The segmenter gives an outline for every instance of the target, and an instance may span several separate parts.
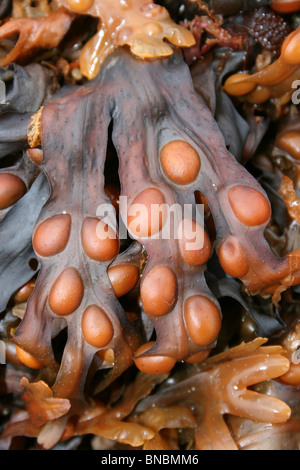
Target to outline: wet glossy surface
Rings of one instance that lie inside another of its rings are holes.
[[[12,174],[0,173],[0,210],[6,209],[11,206],[19,200],[26,192],[26,186],[24,182],[17,176]]]
[[[53,284],[50,291],[49,296],[49,305],[52,311],[58,315],[68,315],[75,311],[79,306],[81,302],[83,295],[84,289],[82,280],[80,275],[75,268],[70,267],[65,269],[59,276]]]
[[[238,239],[233,236],[228,236],[222,243],[219,250],[218,255],[221,265],[225,272],[229,275],[233,277],[243,277],[247,273],[249,269],[249,265],[247,256],[242,247]]]
[[[81,236],[82,238],[82,245],[85,252],[89,258],[98,261],[110,261],[117,255],[119,248],[119,242],[117,236],[111,227],[96,218],[89,217],[84,219],[82,226]]]
[[[125,265],[113,266],[108,268],[108,276],[113,287],[115,295],[118,297],[120,297],[124,295],[132,289],[137,283],[139,279],[139,270],[136,266],[127,264],[129,265]]]
[[[199,156],[194,148],[189,144],[183,141],[172,141],[162,148],[160,156],[162,169],[167,178],[176,184],[183,185],[191,183],[196,179],[200,170],[201,164]]]
[[[139,370],[150,375],[160,375],[170,371],[174,366],[176,361],[172,358],[167,356],[157,356],[137,357],[147,351],[153,346],[154,342],[149,342],[140,347],[136,352],[135,364]]]
[[[182,257],[185,263],[190,266],[201,266],[207,263],[210,257],[212,252],[212,248],[210,240],[208,235],[205,229],[198,223],[194,221],[188,219],[184,219],[179,225],[178,230],[179,237],[179,241]]]
[[[186,325],[189,335],[197,345],[202,346],[208,345],[216,339],[220,331],[221,325],[221,315],[217,306],[209,299],[201,295],[195,295],[186,299],[184,306],[184,312]]]
[[[245,225],[252,226],[260,225],[267,222],[269,220],[271,213],[270,205],[265,196],[258,191],[250,187],[239,185],[231,188],[228,192],[228,198],[233,211],[238,219]]]
[[[70,232],[71,228],[71,216],[68,214],[59,214],[51,217],[47,219],[39,225],[35,231],[33,238],[33,246],[36,252],[41,256],[51,256],[63,251],[66,246],[69,239]]]
[[[176,299],[177,281],[174,273],[170,267],[161,265],[154,268],[144,277],[141,286],[141,299],[144,311],[149,314],[156,316],[166,315],[172,308]]]
[[[113,327],[111,322],[106,314],[103,309],[95,305],[91,305],[84,311],[82,319],[82,328],[84,337],[86,341],[94,347],[101,348],[107,345],[111,340],[113,336],[114,332]]]
[[[147,188],[136,196],[128,210],[127,224],[129,229],[135,236],[144,238],[152,236],[158,233],[162,228],[166,220],[167,212],[165,207],[166,201],[162,192],[156,188]]]

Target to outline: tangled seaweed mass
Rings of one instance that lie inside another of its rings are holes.
[[[0,108],[0,330],[2,362],[0,379],[1,449],[268,450],[296,450],[300,444],[300,4],[299,0],[250,1],[218,1],[166,0],[155,3],[144,0],[3,0],[0,5],[0,82],[2,92]]]

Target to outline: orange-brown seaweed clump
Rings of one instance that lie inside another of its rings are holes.
[[[168,43],[180,47],[190,47],[196,43],[193,34],[184,27],[176,24],[170,17],[169,13],[164,7],[148,1],[140,0],[110,0],[104,2],[100,0],[55,0],[55,11],[47,17],[33,18],[19,18],[8,22],[0,28],[0,39],[9,38],[16,34],[19,35],[17,42],[10,52],[1,60],[0,64],[4,66],[15,60],[24,62],[39,50],[54,48],[61,42],[77,14],[93,16],[100,19],[98,31],[83,47],[79,60],[81,73],[90,80],[99,73],[100,67],[107,55],[117,47],[128,45],[135,56],[146,59],[170,56],[174,51]]]
[[[54,48],[61,42],[68,30],[74,18],[74,14],[64,8],[62,8],[45,17],[33,18],[20,18],[5,22],[0,28],[0,40],[11,38],[18,34],[17,41],[11,50],[5,56],[0,58],[0,65],[5,66],[12,62],[18,61],[24,63],[31,59],[35,54],[41,50]]]
[[[110,0],[104,2],[100,0],[57,0],[58,5],[69,8],[75,12],[101,18],[98,33],[83,47],[80,58],[80,67],[82,74],[90,79],[97,75],[105,57],[116,47],[128,45],[135,56],[147,59],[170,56],[174,50],[163,39],[176,46],[183,47],[192,46],[195,42],[193,35],[185,28],[174,23],[165,8],[150,1],[132,0]]]
[[[165,429],[172,426],[171,410],[176,406],[178,415],[187,408],[192,409],[195,419],[194,423],[190,422],[189,426],[193,428],[196,450],[239,450],[239,445],[235,440],[228,424],[228,417],[235,416],[251,422],[266,423],[270,430],[279,423],[287,423],[291,416],[291,408],[282,400],[270,394],[254,390],[256,385],[280,377],[289,370],[290,363],[281,346],[264,346],[266,339],[257,337],[254,341],[241,344],[209,358],[202,363],[174,373],[170,382],[171,386],[166,385],[151,396],[147,397],[139,403],[136,409],[136,422],[146,424],[153,428],[150,421],[144,419],[155,407],[157,418],[161,413],[162,408],[166,410],[164,424]],[[168,408],[170,413],[168,419]]]
[[[289,398],[288,390],[283,389],[281,393],[274,393],[274,381],[288,374],[290,363],[281,346],[265,346],[266,338],[257,338],[251,342],[245,343],[209,358],[201,364],[189,366],[170,375],[171,358],[158,357],[147,367],[147,358],[139,364],[142,371],[144,363],[147,373],[139,373],[124,389],[117,403],[109,406],[98,400],[91,400],[83,409],[79,416],[72,416],[71,402],[67,399],[55,397],[47,384],[42,379],[32,383],[24,376],[21,381],[22,397],[26,410],[19,417],[15,413],[8,423],[3,434],[6,439],[23,433],[28,436],[37,438],[40,445],[47,449],[68,437],[77,436],[92,435],[110,439],[116,443],[127,445],[129,449],[158,450],[176,450],[193,448],[199,450],[237,450],[251,444],[251,431],[257,427],[264,431],[263,422],[267,432],[260,435],[266,440],[270,435],[295,431],[299,437],[298,409]],[[283,400],[281,394],[292,404],[293,409]],[[234,418],[238,421],[240,429],[239,433]],[[291,411],[297,413],[291,421]],[[265,442],[261,442],[259,447],[264,448]],[[244,439],[239,438],[239,434],[244,434]],[[283,446],[286,439],[283,435]]]
[[[299,79],[300,69],[300,29],[299,27],[287,36],[282,45],[280,57],[274,62],[268,66],[257,72],[252,74],[246,73],[239,73],[232,75],[225,81],[224,90],[230,95],[240,97],[244,97],[249,102],[255,104],[263,103],[271,98],[280,98],[283,104],[289,101],[294,90],[293,83],[296,79]]]
[[[266,347],[267,336],[237,324],[242,319],[233,317],[222,297],[231,297],[241,304],[257,328],[272,333],[282,326],[281,307],[297,291],[300,278],[300,248],[294,244],[279,255],[267,241],[265,234],[273,228],[273,201],[268,198],[268,185],[264,188],[230,150],[217,119],[193,85],[189,66],[176,46],[189,47],[195,43],[192,32],[174,23],[165,7],[142,0],[57,0],[52,2],[50,15],[9,20],[0,27],[0,39],[19,34],[19,39],[1,63],[30,61],[39,50],[57,48],[74,21],[95,17],[99,29],[87,32],[80,57],[78,45],[76,64],[65,59],[68,67],[80,66],[82,83],[72,86],[60,68],[62,90],[43,104],[29,126],[26,159],[29,170],[44,174],[51,188],[27,232],[39,267],[33,282],[14,292],[14,320],[0,321],[1,333],[8,331],[9,357],[19,368],[16,378],[25,409],[22,418],[12,417],[5,428],[4,439],[18,435],[35,436],[39,445],[49,448],[71,436],[94,435],[136,448],[151,449],[237,449],[238,445],[228,426],[229,417],[268,423],[270,427],[287,422],[291,416],[291,407],[279,396],[272,396],[256,388],[257,384],[275,379],[282,387],[299,388],[299,323],[294,327],[285,342],[277,346],[276,338]],[[225,82],[225,91],[253,103],[261,103],[272,97],[287,98],[286,91],[299,72],[299,47],[300,31],[299,27],[284,41],[279,59],[256,74],[236,74]],[[289,176],[276,173],[282,183],[276,195],[292,222],[300,222],[296,164],[299,159],[299,138],[297,128],[288,128],[292,134],[277,134],[275,146],[289,155]],[[4,169],[0,172],[0,209],[14,219],[14,210],[31,192],[24,169]],[[223,93],[215,115],[221,114],[231,100]],[[47,66],[56,70],[60,50],[54,49]],[[116,219],[117,212],[127,234],[122,238]],[[206,203],[203,218],[197,205],[198,196]],[[245,345],[241,329],[247,335],[257,339]],[[220,73],[205,66],[204,76]],[[106,186],[112,179],[119,191]],[[32,204],[27,203],[25,214],[31,213]],[[226,55],[221,60],[229,66]]]
[[[193,362],[203,360],[216,345],[222,325],[222,312],[218,300],[208,287],[204,273],[214,248],[226,274],[240,278],[249,294],[270,295],[278,303],[281,293],[300,280],[300,251],[294,250],[281,259],[273,254],[264,238],[264,231],[271,217],[271,208],[265,191],[226,148],[223,137],[210,112],[203,104],[192,85],[188,68],[179,52],[158,61],[138,60],[125,47],[112,52],[103,65],[96,80],[88,81],[45,105],[41,113],[42,170],[48,175],[52,192],[37,221],[33,237],[33,247],[40,262],[40,271],[23,319],[14,334],[13,342],[45,366],[58,371],[52,389],[56,397],[67,397],[84,403],[83,392],[87,378],[103,368],[111,369],[108,380],[112,380],[133,364],[150,375],[163,375],[181,361]],[[112,121],[112,139],[118,155],[121,196],[125,196],[127,212],[121,203],[120,214],[134,243],[124,251],[116,229],[97,213],[99,208],[112,206],[104,188],[104,166],[107,155],[108,128]],[[214,219],[217,241],[194,213],[184,214],[187,201],[196,210],[195,191],[202,191]],[[132,318],[122,297],[137,287],[139,306],[153,335],[145,334]],[[52,331],[57,335],[68,333],[62,356],[58,362],[53,348]],[[174,206],[181,209],[182,220],[178,223],[167,211]],[[147,255],[142,264],[141,247]]]

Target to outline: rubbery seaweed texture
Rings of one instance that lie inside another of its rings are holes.
[[[131,448],[150,449],[236,450],[250,445],[241,423],[249,426],[249,435],[256,430],[247,423],[266,423],[278,434],[282,426],[282,447],[286,445],[290,421],[299,437],[298,406],[287,391],[291,387],[299,396],[299,281],[300,277],[299,212],[299,105],[291,105],[291,86],[299,72],[299,28],[287,33],[275,3],[270,18],[288,35],[275,47],[272,63],[246,74],[235,71],[246,58],[241,56],[245,36],[229,29],[205,2],[197,2],[197,42],[190,23],[172,20],[166,7],[141,1],[59,0],[40,4],[39,15],[14,4],[14,16],[0,25],[0,39],[8,49],[0,58],[4,83],[16,78],[11,111],[3,109],[3,122],[11,118],[21,135],[10,145],[4,128],[0,190],[0,237],[2,241],[0,285],[4,290],[0,304],[2,308],[1,333],[7,347],[8,371],[2,384],[20,396],[21,405],[13,407],[2,434],[3,447],[9,448],[17,435],[35,439],[36,447],[49,449],[66,441],[79,443],[84,436],[94,436],[91,444],[95,449],[106,438]],[[57,57],[72,38],[72,25],[82,17],[99,23],[82,41],[80,52],[72,63],[63,58],[47,61],[47,54]],[[28,84],[28,96],[35,93],[31,80],[37,74],[44,89],[36,99],[21,99],[16,76]],[[271,120],[278,125],[269,145],[263,143]],[[213,48],[222,51],[221,61],[229,64],[223,73]],[[27,128],[26,140],[18,120],[23,115]],[[203,46],[190,64],[190,57],[203,39]],[[204,76],[214,78],[207,92]],[[230,145],[231,131],[240,142]],[[267,383],[274,394],[263,390]],[[9,41],[16,33],[18,37],[12,45]],[[297,447],[297,437],[290,442]]]

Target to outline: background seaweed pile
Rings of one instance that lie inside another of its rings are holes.
[[[1,365],[0,376],[1,448],[85,448],[204,449],[208,448],[271,449],[298,449],[300,436],[299,319],[299,286],[295,285],[282,293],[279,302],[274,303],[271,297],[247,294],[238,280],[225,274],[216,256],[209,260],[205,274],[207,284],[220,304],[222,312],[222,326],[218,339],[207,360],[200,364],[178,363],[171,372],[157,376],[140,373],[133,364],[103,390],[103,374],[106,366],[94,376],[87,389],[88,405],[81,415],[68,417],[68,401],[61,397],[55,398],[44,384],[55,382],[55,372],[51,367],[40,368],[33,363],[22,364],[12,337],[24,316],[27,301],[40,271],[40,265],[32,246],[32,234],[37,220],[50,195],[50,185],[38,163],[42,150],[38,141],[29,146],[28,133],[34,115],[55,96],[63,98],[87,82],[77,65],[80,49],[98,29],[94,18],[75,20],[60,45],[47,51],[40,51],[24,63],[17,61],[0,68],[0,79],[6,83],[6,102],[0,105],[0,176],[8,173],[19,177],[26,184],[13,204],[1,210],[0,239],[0,333],[6,347],[6,365]],[[273,252],[281,257],[300,248],[299,166],[300,106],[295,102],[275,97],[259,103],[228,95],[222,87],[228,77],[240,71],[252,73],[278,59],[284,39],[300,25],[300,13],[281,11],[265,2],[265,6],[258,8],[254,2],[213,2],[207,6],[216,10],[218,17],[202,2],[167,0],[162,2],[175,22],[192,31],[197,44],[183,50],[184,59],[189,66],[195,89],[214,117],[231,153],[256,179],[266,191],[272,206],[272,217],[264,233]],[[0,5],[0,19],[48,16],[51,12],[51,2],[4,1]],[[153,330],[145,315],[140,316],[139,291],[134,289],[121,299],[122,305],[130,314],[130,324],[150,341]],[[119,186],[117,161],[113,144],[109,139],[105,168],[106,193],[117,207]],[[137,243],[126,252],[129,242],[123,245],[125,258],[142,269],[147,255]],[[58,363],[66,342],[63,329],[52,341]],[[213,239],[214,224],[210,211],[206,206],[206,223]],[[255,393],[257,410],[240,405],[239,399],[252,401]],[[8,39],[1,43],[4,53],[12,47]],[[37,396],[42,396],[44,405],[36,408]],[[210,422],[223,438],[219,442]],[[110,358],[102,359],[109,371]],[[229,382],[232,387],[230,395],[225,390]],[[247,377],[243,377],[242,369],[247,368]],[[228,370],[234,362],[234,374]],[[262,420],[260,413],[268,408]],[[276,422],[276,413],[282,417]]]

